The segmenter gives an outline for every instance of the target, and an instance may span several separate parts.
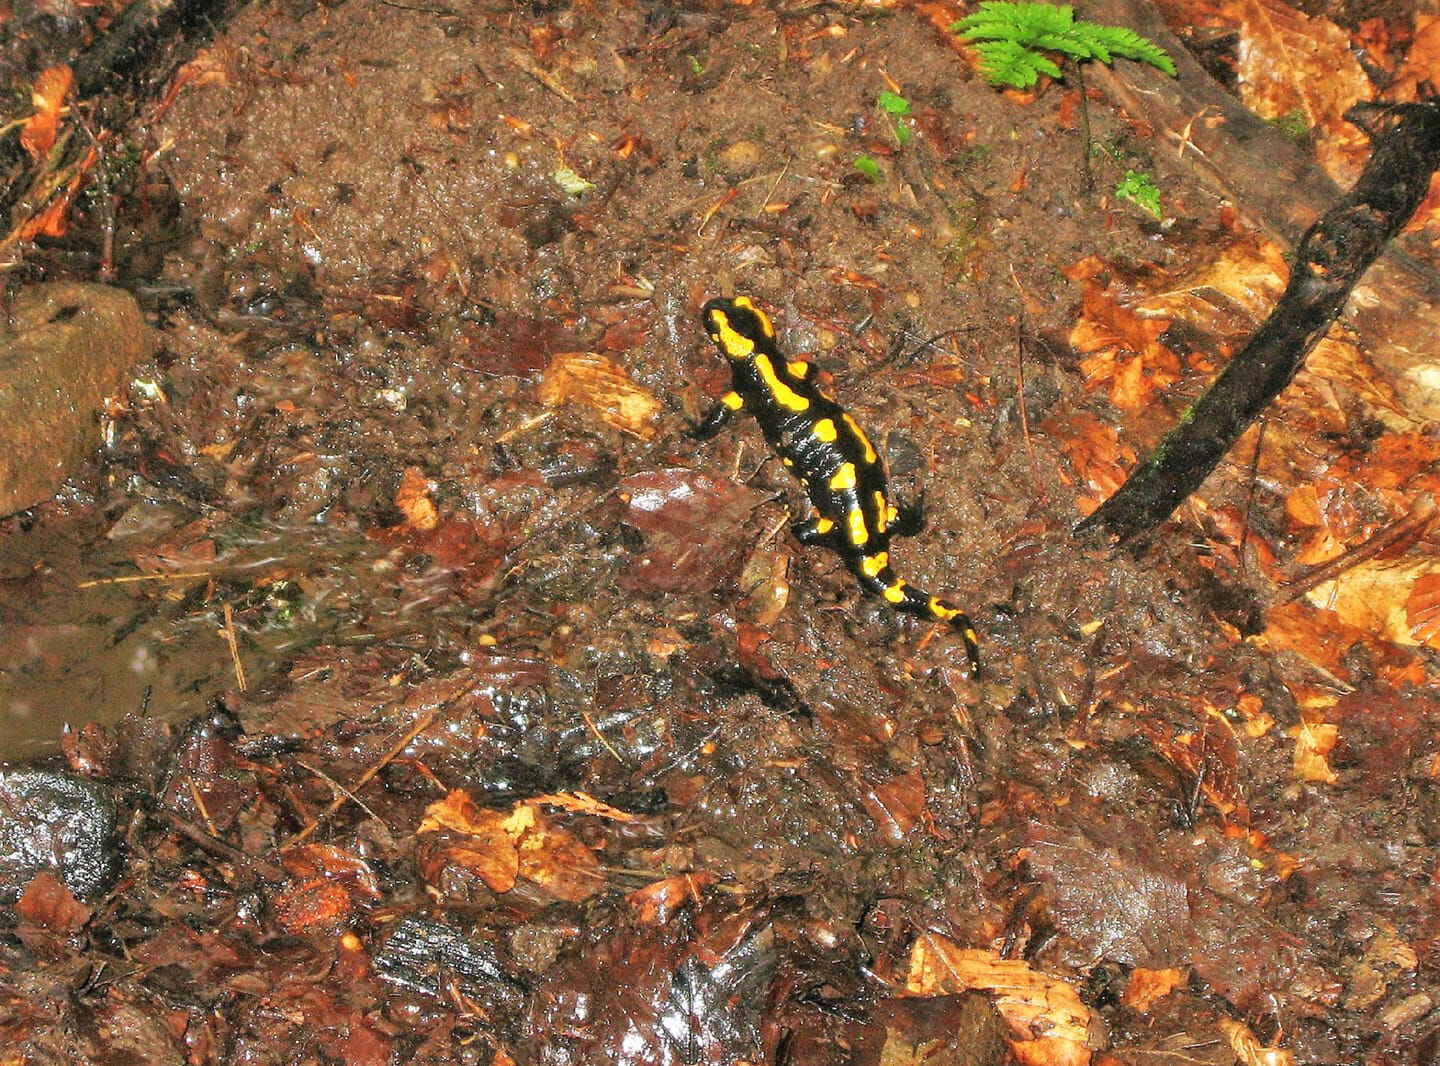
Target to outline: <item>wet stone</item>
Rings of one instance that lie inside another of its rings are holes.
[[[118,855],[114,840],[115,806],[110,790],[102,784],[65,774],[42,770],[16,770],[0,773],[0,900],[14,901],[37,874],[52,871],[77,898],[93,898],[112,874]]]
[[[36,506],[56,493],[89,451],[101,443],[94,424],[104,398],[119,392],[131,368],[152,353],[153,338],[132,295],[124,291],[99,284],[55,283],[34,286],[19,293],[8,309],[8,325],[0,319],[0,424],[5,427],[6,448],[0,449],[0,516]]]

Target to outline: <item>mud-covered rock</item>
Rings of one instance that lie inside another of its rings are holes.
[[[56,875],[77,898],[93,898],[114,871],[117,853],[114,841],[115,803],[108,788],[96,782],[46,770],[16,770],[0,773],[0,901],[14,901],[35,875],[48,870]]]
[[[52,496],[98,439],[91,429],[103,398],[118,391],[131,367],[153,351],[153,338],[132,295],[105,285],[66,282],[37,285],[21,292],[9,307],[8,321],[0,321],[0,425],[4,425],[5,448],[0,450],[0,516],[31,507]]]

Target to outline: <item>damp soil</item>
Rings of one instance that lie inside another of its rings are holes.
[[[1300,721],[1279,660],[1250,642],[1259,594],[1174,532],[1143,557],[1082,551],[1064,442],[1095,408],[1065,337],[1081,297],[1062,269],[1085,258],[1177,268],[1208,244],[1200,223],[1159,224],[1108,195],[1117,168],[1152,172],[1179,218],[1214,218],[1220,208],[1112,102],[1058,84],[1023,104],[984,86],[923,17],[828,6],[351,4],[252,6],[196,62],[185,88],[134,135],[155,150],[146,194],[173,207],[176,230],[134,283],[159,329],[160,351],[113,419],[101,464],[53,504],[5,522],[0,548],[5,758],[41,755],[68,721],[68,765],[114,784],[126,821],[123,873],[81,921],[34,903],[0,937],[0,1034],[30,1062],[627,1063],[1005,1061],[1007,1034],[986,999],[903,999],[910,949],[922,933],[1001,953],[1075,985],[1094,1015],[1089,1051],[1112,1062],[1231,1062],[1230,1021],[1310,1062],[1399,1062],[1432,1031],[1434,800],[1416,769],[1433,711],[1361,688],[1350,711],[1364,783],[1330,791],[1296,782],[1283,729],[1246,732],[1256,707],[1287,728]],[[924,499],[927,528],[893,553],[907,579],[965,605],[981,630],[984,678],[970,682],[960,641],[861,596],[839,561],[788,536],[804,502],[751,424],[698,444],[685,432],[725,388],[727,372],[698,327],[705,298],[744,292],[772,310],[785,350],[812,360],[883,451],[899,496]],[[1138,1005],[1126,986],[1148,972],[1178,974],[1170,992]],[[427,807],[449,795],[464,813],[416,835]],[[497,874],[506,833],[532,856]],[[1183,394],[1153,412],[1152,439],[1176,419]],[[1230,472],[1215,493],[1243,500],[1244,472]],[[905,96],[908,116],[876,106],[885,90]]]

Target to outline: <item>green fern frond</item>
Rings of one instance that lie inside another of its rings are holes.
[[[973,41],[981,61],[981,73],[990,83],[1028,89],[1042,73],[1058,79],[1061,75],[1058,65],[1042,53],[1052,52],[1080,61],[1095,59],[1110,65],[1116,57],[1149,63],[1172,77],[1177,73],[1171,58],[1158,45],[1127,28],[1102,25],[1074,18],[1072,6],[1010,0],[985,0],[973,14],[951,25],[952,30]]]

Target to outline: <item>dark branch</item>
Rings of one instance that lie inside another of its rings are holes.
[[[1299,246],[1288,285],[1270,316],[1151,456],[1112,497],[1077,527],[1077,532],[1100,534],[1121,543],[1160,524],[1199,486],[1248,427],[1293,378],[1311,349],[1326,333],[1362,275],[1419,206],[1440,163],[1440,103],[1432,101],[1382,108],[1357,106],[1348,117],[1372,136],[1373,152],[1354,188],[1306,232]]]

